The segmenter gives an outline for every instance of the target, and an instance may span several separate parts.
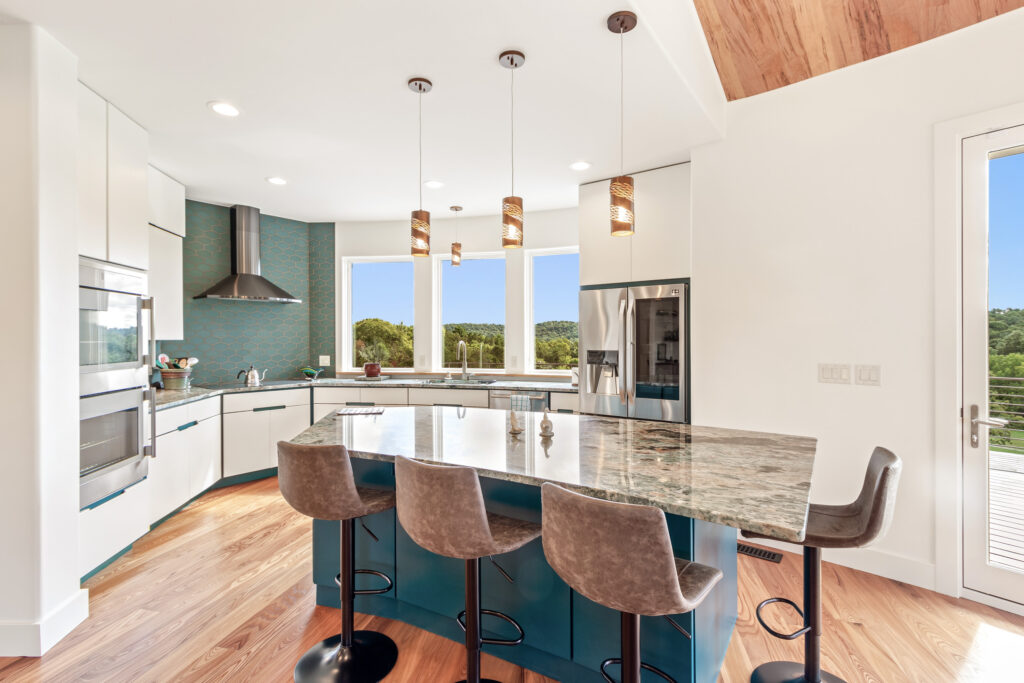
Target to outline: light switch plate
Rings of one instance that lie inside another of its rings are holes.
[[[880,386],[881,382],[881,366],[877,365],[855,365],[855,381],[857,385]]]
[[[331,357],[328,355],[319,355],[319,365],[324,366],[329,366],[331,362]]]
[[[818,363],[818,382],[824,383],[851,384],[851,369],[849,364],[834,364]]]

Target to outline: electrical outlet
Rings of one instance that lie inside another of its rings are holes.
[[[818,382],[824,383],[851,384],[851,369],[849,364],[832,364],[818,363]]]
[[[881,366],[877,365],[857,365],[855,368],[855,381],[857,385],[880,386],[881,382]]]
[[[319,365],[324,366],[329,366],[331,363],[331,359],[330,355],[319,355]]]

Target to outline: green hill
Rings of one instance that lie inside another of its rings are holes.
[[[535,335],[535,340],[549,341],[555,339],[563,338],[571,340],[578,340],[578,323],[570,321],[549,321],[536,324]]]

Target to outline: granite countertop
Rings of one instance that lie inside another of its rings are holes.
[[[313,381],[301,380],[274,380],[257,387],[247,387],[242,384],[225,386],[215,385],[207,388],[197,384],[188,390],[158,390],[156,401],[157,411],[224,394],[297,388],[320,387],[377,387],[400,388],[432,388],[458,390],[539,391],[569,393],[578,393],[578,388],[569,382],[512,380],[501,380],[488,384],[443,384],[423,379],[391,379],[376,381],[361,381],[353,379],[320,379]]]
[[[659,422],[583,415],[551,414],[555,436],[543,440],[539,434],[540,413],[517,412],[524,433],[514,436],[508,434],[509,412],[490,409],[410,406],[384,408],[382,414],[370,416],[338,416],[332,413],[291,440],[300,444],[344,444],[355,458],[388,461],[398,454],[425,461],[469,465],[488,477],[535,485],[550,480],[585,494],[609,500],[652,505],[671,513],[770,535],[783,540],[798,542],[804,538],[816,441],[812,438]]]

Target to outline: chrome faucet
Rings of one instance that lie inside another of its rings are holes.
[[[457,355],[456,360],[462,360],[461,380],[466,381],[471,377],[467,367],[468,361],[468,351],[466,343],[464,340],[459,340],[457,348]]]

